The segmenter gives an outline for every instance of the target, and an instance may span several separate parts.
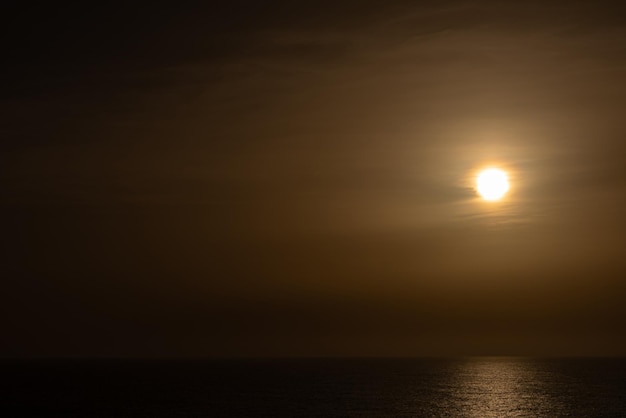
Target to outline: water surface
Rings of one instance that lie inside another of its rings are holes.
[[[518,358],[467,358],[463,359],[303,359],[174,361],[74,360],[3,361],[0,416],[16,417],[447,417],[626,417],[626,359],[540,359]]]

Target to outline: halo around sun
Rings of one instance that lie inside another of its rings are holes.
[[[502,170],[494,168],[493,167],[480,171],[476,179],[476,189],[479,195],[484,199],[490,201],[497,201],[504,197],[510,187],[507,174]]]

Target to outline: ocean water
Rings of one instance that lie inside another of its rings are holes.
[[[331,417],[626,417],[626,359],[461,358],[457,359],[315,359],[178,361],[72,360],[4,361],[0,364],[1,375],[0,417]]]

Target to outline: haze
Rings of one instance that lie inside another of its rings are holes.
[[[241,0],[201,6],[140,4],[118,8],[112,5],[22,7],[11,1],[2,14],[10,18],[3,41],[0,174],[2,227],[2,356],[131,356],[135,357],[250,356],[626,355],[625,308],[626,192],[625,104],[626,32],[622,6],[599,2],[479,2],[347,1],[254,2]],[[477,169],[494,165],[508,171],[512,191],[496,205],[478,199],[472,183]]]

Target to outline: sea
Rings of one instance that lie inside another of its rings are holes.
[[[571,358],[563,359],[477,357],[473,358],[425,359],[421,358],[384,359],[358,358],[177,360],[2,360],[0,364],[1,376],[0,417],[115,417],[217,417],[395,417],[626,417],[626,359],[606,358]]]

